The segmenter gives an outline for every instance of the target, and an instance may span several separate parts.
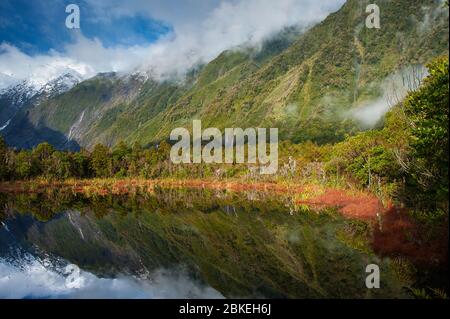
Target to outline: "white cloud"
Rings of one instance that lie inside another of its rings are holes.
[[[30,56],[22,52],[15,47],[3,42],[0,46],[0,89],[5,85],[11,84],[17,81],[28,79],[33,84],[37,86],[42,86],[50,80],[70,70],[76,72],[85,77],[91,76],[95,74],[95,68],[92,66],[83,62],[78,59],[69,57],[57,52],[53,51],[45,55]]]
[[[416,90],[420,85],[422,81],[428,74],[427,69],[421,65],[411,65],[402,69],[385,79],[381,85],[383,96],[373,101],[368,102],[358,106],[350,111],[349,115],[360,122],[364,127],[372,127],[377,124],[380,119],[395,105],[401,102],[409,92]]]
[[[60,260],[56,261],[48,259],[42,260],[30,255],[26,255],[22,258],[18,258],[12,263],[0,258],[0,298],[7,299],[40,298],[63,299],[75,299],[79,298],[88,299],[92,298],[151,299],[196,298],[211,298],[218,299],[223,297],[219,292],[212,288],[192,280],[183,270],[171,271],[161,269],[150,274],[148,279],[141,279],[130,276],[119,276],[115,278],[101,278],[87,271],[81,271],[79,277],[74,280],[72,284],[67,285],[67,276]]]
[[[62,52],[51,52],[46,55],[29,56],[6,44],[0,46],[0,87],[11,81],[11,77],[18,79],[32,78],[39,83],[58,73],[62,73],[67,66],[86,77],[92,76],[96,73],[109,71],[128,72],[138,68],[152,71],[153,75],[158,78],[182,74],[197,63],[210,61],[223,51],[247,42],[254,45],[285,27],[295,25],[308,26],[325,18],[328,13],[337,10],[345,0],[325,0],[321,1],[311,0],[237,0],[219,1],[199,0],[177,1],[172,0],[166,1],[158,0],[154,1],[132,0],[125,4],[118,0],[96,1],[88,0],[98,19],[111,19],[126,16],[144,15],[170,24],[173,28],[173,32],[150,45],[127,47],[106,47],[97,39],[91,40],[86,38],[80,33],[73,44],[68,44]]]

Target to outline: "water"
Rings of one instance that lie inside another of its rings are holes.
[[[231,193],[223,191],[158,189],[150,193],[119,195],[83,195],[61,190],[48,191],[40,194],[0,195],[0,221],[0,298],[261,298],[395,298],[407,296],[404,287],[409,283],[399,275],[398,263],[391,259],[374,254],[371,244],[376,223],[345,219],[333,208],[317,211],[304,207],[296,207],[287,196],[274,196],[258,193]],[[365,267],[370,264],[378,264],[381,271],[381,289],[367,289]]]

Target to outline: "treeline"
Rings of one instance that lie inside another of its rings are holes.
[[[2,164],[0,171],[0,180],[6,181],[23,180],[38,178],[61,180],[72,178],[82,179],[95,178],[123,178],[128,177],[151,178],[161,178],[165,177],[182,178],[233,177],[252,176],[256,178],[259,174],[258,166],[251,164],[173,164],[170,158],[171,145],[166,141],[145,148],[138,144],[130,146],[124,142],[120,142],[112,148],[99,144],[95,145],[92,150],[82,149],[78,152],[60,151],[48,143],[42,143],[30,150],[16,150],[8,147],[0,136],[0,160]],[[297,154],[308,153],[307,162],[313,157],[317,159],[317,149],[325,149],[312,143],[305,143],[300,146],[287,142],[282,142],[280,146],[283,153],[288,154],[293,153]],[[280,175],[295,174],[292,169],[286,169],[289,165],[289,159],[287,159],[288,164],[281,168]]]
[[[38,177],[62,180],[70,178],[97,178],[137,176],[145,178],[153,178],[161,175],[164,165],[167,161],[171,146],[163,141],[158,147],[144,149],[137,145],[130,147],[122,142],[112,149],[100,144],[96,145],[91,151],[83,149],[78,152],[59,151],[47,143],[42,143],[31,150],[22,150],[18,151],[8,148],[0,136],[0,159],[2,164],[0,168],[0,180],[25,180]]]
[[[46,142],[30,150],[22,150],[18,151],[8,148],[0,136],[0,180],[24,180],[40,177],[50,179],[128,177],[155,178],[167,177],[176,178],[240,178],[280,180],[291,179],[298,181],[313,180],[324,183],[337,182],[349,183],[370,189],[382,197],[396,198],[410,206],[424,209],[448,211],[448,95],[449,91],[448,64],[448,57],[440,57],[428,66],[430,75],[426,78],[419,89],[409,94],[407,98],[392,109],[385,117],[383,127],[348,137],[342,142],[332,145],[317,145],[311,142],[296,144],[284,141],[279,144],[280,163],[278,173],[270,176],[260,176],[257,171],[244,164],[194,164],[174,165],[169,158],[171,145],[164,141],[156,146],[144,148],[137,144],[131,147],[122,142],[111,149],[99,143],[90,151],[84,149],[79,152],[58,151]]]

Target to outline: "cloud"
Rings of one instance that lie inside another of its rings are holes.
[[[359,121],[364,127],[371,127],[375,126],[385,113],[389,110],[391,106],[388,102],[387,98],[384,96],[372,102],[366,103],[351,111],[351,116],[355,119]]]
[[[95,67],[83,62],[78,59],[69,57],[52,50],[49,54],[30,56],[22,52],[17,48],[5,43],[0,44],[0,88],[4,88],[1,85],[8,85],[21,80],[28,79],[32,85],[41,86],[50,80],[68,71],[74,71],[85,77],[91,76],[95,74]]]
[[[217,299],[223,297],[219,292],[210,287],[202,285],[190,279],[188,275],[181,271],[158,270],[148,276],[148,279],[140,279],[130,276],[120,276],[116,278],[101,278],[89,272],[81,271],[79,276],[72,281],[67,282],[68,275],[64,275],[65,270],[60,261],[41,260],[30,255],[26,255],[12,263],[0,258],[0,299],[47,298],[55,299],[60,298],[68,299],[77,298],[94,298],[149,299],[163,299],[204,298]],[[59,264],[56,268],[54,264]]]
[[[408,93],[417,89],[422,81],[428,74],[427,69],[421,65],[411,65],[402,69],[385,79],[381,85],[381,89],[383,93],[381,97],[375,100],[360,105],[349,112],[349,115],[360,122],[364,126],[370,128],[377,124],[382,117],[388,112],[390,108],[399,103],[405,98]]]
[[[175,76],[181,76],[190,68],[199,63],[207,63],[223,51],[246,43],[257,45],[262,41],[287,26],[295,26],[306,27],[323,19],[331,12],[337,10],[345,0],[325,0],[321,1],[311,0],[243,0],[211,1],[207,0],[167,1],[158,0],[154,1],[133,0],[127,1],[126,6],[122,1],[114,0],[98,1],[86,0],[87,5],[96,13],[90,15],[90,19],[105,19],[111,21],[124,17],[143,16],[170,24],[172,31],[151,44],[128,46],[105,46],[99,39],[87,39],[83,34],[83,23],[80,33],[76,34],[74,42],[67,44],[61,52],[51,51],[45,55],[28,56],[12,46],[3,43],[0,49],[0,85],[7,80],[1,79],[11,76],[17,79],[32,77],[39,82],[48,77],[41,73],[53,74],[64,71],[64,64],[78,72],[85,77],[89,77],[96,73],[109,71],[128,72],[135,70],[148,70],[157,78],[162,79]],[[52,72],[42,72],[48,67]]]

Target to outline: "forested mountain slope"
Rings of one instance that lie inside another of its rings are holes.
[[[342,8],[305,32],[292,29],[285,30],[258,48],[239,47],[228,50],[209,63],[195,68],[183,79],[157,81],[145,72],[130,75],[102,74],[79,84],[67,92],[21,109],[2,133],[9,144],[20,147],[29,147],[42,141],[46,137],[35,138],[33,130],[64,136],[53,144],[62,149],[75,144],[88,147],[101,143],[111,146],[122,140],[131,143],[147,144],[167,138],[171,130],[176,127],[190,128],[193,119],[201,119],[203,127],[279,127],[281,138],[296,142],[311,140],[321,143],[341,140],[347,133],[363,129],[364,125],[353,116],[354,111],[378,103],[386,94],[386,87],[395,74],[428,62],[433,57],[448,52],[448,12],[441,1],[427,0],[385,0],[376,2],[381,10],[381,29],[369,29],[365,27],[366,7],[371,1],[349,0]]]

